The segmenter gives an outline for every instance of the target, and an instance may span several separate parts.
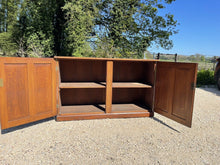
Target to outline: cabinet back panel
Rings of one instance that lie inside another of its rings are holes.
[[[113,70],[113,81],[116,82],[139,82],[148,83],[152,85],[154,82],[154,70],[155,62],[141,62],[123,61],[114,61]]]
[[[59,62],[60,70],[61,82],[96,82],[105,81],[106,77],[106,61],[84,60],[60,60]]]
[[[79,89],[61,89],[61,91],[60,92],[62,105],[71,105],[94,104],[104,104],[105,102],[105,89],[85,89],[81,88]]]
[[[152,100],[149,98],[152,98],[153,97],[152,92],[153,94],[152,89],[137,89],[133,88],[131,89],[127,88],[119,89],[121,88],[113,89],[113,95],[112,100],[113,98],[113,104],[122,103],[134,103],[148,105],[146,106],[152,107],[152,102],[151,104],[150,101],[147,100]],[[146,99],[146,98],[150,97],[148,98],[150,99]]]

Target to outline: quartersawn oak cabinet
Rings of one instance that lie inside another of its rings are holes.
[[[109,118],[149,117],[153,117],[155,111],[156,112],[191,128],[197,68],[197,64],[193,63],[183,63],[163,62],[156,60],[120,59],[96,58],[83,58],[65,57],[43,58],[24,58],[0,57],[0,111],[1,129],[5,129],[43,119],[55,116],[57,121]]]

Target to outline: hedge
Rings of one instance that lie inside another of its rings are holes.
[[[200,70],[199,72],[198,70],[197,77],[197,85],[198,87],[204,85],[215,85],[216,83],[214,79],[214,71],[208,70]]]

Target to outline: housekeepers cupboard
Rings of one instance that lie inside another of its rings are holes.
[[[155,60],[121,59],[95,58],[53,57],[55,58],[23,58],[1,57],[0,60],[0,112],[1,128],[4,129],[55,116],[57,121],[77,120],[88,119],[115,118],[144,117],[152,117],[156,112],[189,127],[191,127],[197,67],[196,63],[184,63],[162,62]]]

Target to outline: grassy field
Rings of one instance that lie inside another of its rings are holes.
[[[204,57],[204,60],[203,61],[199,60],[201,59],[201,57],[196,59],[196,58],[193,59],[188,56],[179,55],[177,58],[177,62],[183,62],[194,63],[198,63],[198,68],[199,72],[201,70],[214,70],[215,68],[216,61],[212,59],[214,57]],[[164,56],[160,56],[160,61],[168,61],[173,62],[175,61],[174,56],[162,55]]]
[[[198,62],[198,70],[203,70],[201,69],[208,70],[214,70],[215,68],[215,64],[206,62]]]
[[[215,68],[215,63],[207,62],[200,62],[202,61],[198,62],[186,60],[179,60],[176,62],[181,62],[194,63],[198,63],[198,70],[214,70]],[[174,62],[174,60],[168,60],[160,59],[160,61]]]

